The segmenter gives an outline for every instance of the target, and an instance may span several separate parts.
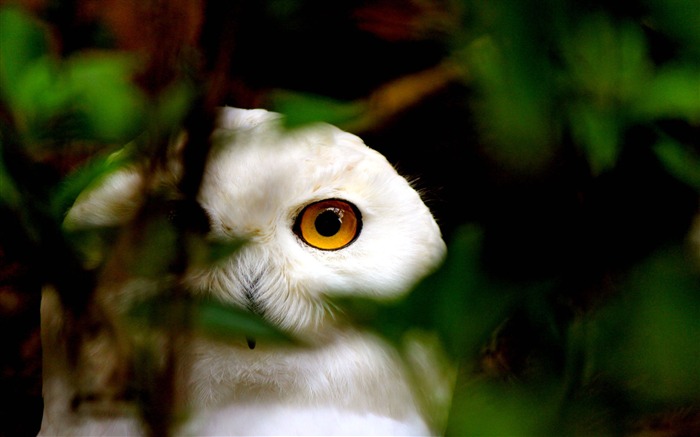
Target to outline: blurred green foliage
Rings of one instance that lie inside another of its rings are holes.
[[[633,433],[642,418],[660,412],[700,408],[700,286],[697,250],[684,241],[666,241],[646,256],[614,274],[613,293],[601,292],[592,305],[573,306],[565,317],[555,302],[557,291],[566,286],[556,274],[526,282],[500,277],[485,266],[484,230],[477,224],[465,223],[451,236],[448,258],[440,269],[421,282],[406,299],[394,302],[344,299],[334,303],[346,313],[401,346],[407,332],[421,330],[436,334],[458,375],[445,427],[447,435],[616,435]],[[444,58],[462,71],[461,81],[474,92],[468,104],[476,118],[479,137],[485,151],[505,173],[530,176],[546,172],[568,145],[581,157],[594,182],[616,170],[625,148],[643,147],[628,141],[629,132],[641,127],[648,135],[654,154],[667,173],[700,195],[700,8],[695,0],[647,0],[624,12],[599,2],[555,1],[463,1],[453,3],[458,19],[442,36],[448,49]],[[131,80],[139,59],[114,52],[78,52],[62,60],[52,52],[46,26],[19,8],[0,7],[0,96],[2,100],[0,171],[0,207],[18,216],[40,251],[43,233],[35,231],[51,225],[86,260],[101,260],[115,238],[73,233],[61,229],[62,218],[79,194],[111,173],[157,152],[158,139],[178,131],[194,98],[196,86],[182,80],[156,97],[147,97]],[[242,242],[221,246],[193,236],[186,237],[161,214],[146,221],[131,259],[134,274],[153,278],[172,271],[182,249],[193,264],[212,263],[233,253]],[[537,324],[546,352],[528,359],[527,370],[509,378],[490,374],[483,356],[515,313]],[[312,94],[280,92],[272,100],[275,109],[287,114],[290,127],[322,119],[339,125],[363,116],[366,101],[343,101]],[[193,326],[218,338],[243,333],[277,339],[287,337],[258,319],[213,301],[192,303]],[[66,175],[50,182],[26,174],[45,154],[62,154],[87,144],[91,157]],[[169,301],[163,297],[137,305],[132,316],[157,326],[168,323],[157,316]],[[270,2],[270,8],[280,16],[304,13],[290,2]],[[668,122],[680,123],[692,133],[681,137],[665,127]],[[650,34],[664,42],[663,56],[650,42]]]
[[[187,309],[191,314],[193,323],[191,327],[194,331],[202,333],[213,339],[225,342],[233,338],[239,339],[245,336],[252,340],[259,339],[300,347],[303,343],[274,325],[260,319],[260,317],[245,310],[210,299],[193,299],[185,301]],[[137,330],[146,328],[146,332],[154,329],[163,330],[173,321],[171,316],[174,310],[166,310],[179,302],[166,298],[158,297],[153,299],[141,300],[134,304],[130,311],[130,319],[136,324],[132,327]]]
[[[51,45],[51,36],[45,23],[18,7],[2,5],[0,12],[0,210],[4,221],[11,217],[2,239],[2,248],[10,253],[31,254],[31,271],[40,277],[39,282],[57,287],[70,317],[85,317],[83,310],[93,298],[93,286],[99,274],[118,282],[125,277],[153,280],[145,291],[151,300],[134,302],[125,325],[134,347],[135,379],[128,388],[138,394],[145,420],[152,426],[168,429],[161,421],[172,420],[173,401],[170,368],[163,359],[175,346],[163,347],[162,337],[174,340],[189,330],[200,331],[218,340],[246,335],[291,343],[291,337],[255,315],[213,301],[185,299],[172,280],[187,266],[209,266],[229,256],[241,247],[243,241],[221,242],[213,241],[183,225],[179,203],[155,194],[133,228],[112,226],[75,230],[64,226],[64,218],[78,196],[98,187],[109,175],[148,160],[154,160],[167,149],[173,135],[179,132],[195,98],[195,87],[186,79],[172,83],[156,96],[147,96],[134,82],[134,76],[142,64],[137,55],[115,51],[79,51],[62,59]],[[34,429],[39,424],[26,424],[23,429]]]
[[[3,33],[0,56],[4,60],[0,65],[0,86],[3,98],[30,145],[37,147],[44,140],[56,145],[58,139],[67,135],[72,139],[91,139],[106,142],[124,142],[132,138],[143,126],[145,101],[138,89],[130,81],[130,76],[134,70],[134,60],[116,53],[102,56],[86,53],[64,60],[58,60],[49,51],[48,36],[40,24],[17,9],[7,7],[2,10],[0,23]]]
[[[336,125],[341,125],[360,117],[366,109],[364,105],[360,102],[343,102],[320,96],[286,91],[278,91],[271,97],[272,103],[276,110],[286,115],[284,121],[286,127],[291,129],[300,126],[315,122],[321,121]]]
[[[440,270],[419,284],[405,300],[378,304],[354,298],[337,302],[356,318],[400,345],[403,334],[416,327],[438,333],[447,354],[461,368],[446,429],[447,435],[616,435],[642,432],[644,419],[657,413],[690,409],[692,417],[700,406],[700,286],[697,247],[670,241],[625,273],[617,273],[613,299],[601,292],[595,309],[581,308],[566,322],[553,302],[562,279],[554,276],[537,282],[512,282],[488,275],[484,265],[484,244],[479,227],[469,224],[458,230],[449,244],[449,257]],[[655,154],[668,173],[700,195],[700,57],[697,50],[700,25],[700,7],[691,1],[644,3],[645,15],[626,14],[581,2],[548,1],[484,2],[462,1],[463,24],[450,35],[451,58],[465,72],[464,79],[476,92],[471,104],[487,152],[509,172],[533,176],[547,171],[559,158],[563,145],[571,143],[584,158],[594,179],[615,171],[624,147],[645,147],[629,143],[627,137],[634,128],[647,128]],[[545,369],[513,383],[483,376],[482,352],[501,323],[518,313],[542,325],[539,334],[551,341],[552,357],[543,357]],[[658,33],[673,41],[670,59],[655,60],[649,42],[649,33]],[[680,138],[669,135],[661,126],[668,121],[687,124],[695,134]],[[700,432],[697,418],[689,423],[663,430],[672,435]],[[304,102],[284,111],[304,110]]]
[[[636,17],[615,17],[601,6],[599,10],[587,10],[582,3],[550,1],[545,8],[540,2],[471,2],[465,1],[467,35],[459,39],[455,51],[474,77],[475,86],[482,94],[475,102],[485,134],[492,136],[491,141],[500,159],[524,171],[538,170],[552,158],[554,148],[569,134],[587,157],[593,172],[599,174],[615,166],[625,131],[637,123],[648,123],[666,118],[678,118],[695,122],[700,118],[700,68],[697,57],[680,57],[655,66],[646,40],[645,29]],[[688,14],[676,14],[682,26],[698,20],[697,5],[679,3],[677,11],[686,10]],[[656,22],[656,15],[646,17],[653,27],[667,23],[668,16],[661,17],[662,24]]]

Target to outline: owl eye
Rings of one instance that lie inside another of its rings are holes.
[[[354,241],[359,234],[362,226],[360,211],[352,203],[339,199],[326,199],[307,205],[301,212],[295,222],[293,230],[304,242],[315,248],[325,250],[335,250],[345,247]]]

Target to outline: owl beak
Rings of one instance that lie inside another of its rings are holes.
[[[238,265],[239,278],[243,296],[245,308],[250,312],[261,317],[265,317],[265,309],[263,303],[260,298],[260,289],[263,277],[268,273],[269,269],[267,264],[262,265],[255,263],[253,268],[248,264],[244,262]],[[246,336],[246,341],[248,346],[252,351],[256,346],[256,339],[250,336]]]
[[[256,341],[254,338],[247,336],[246,337],[247,344],[250,350],[254,349],[256,346]]]
[[[264,314],[261,306],[257,299],[257,280],[254,280],[245,290],[244,295],[247,301],[246,308],[251,312],[260,316]],[[246,336],[247,345],[252,351],[256,346],[256,340],[252,337]]]

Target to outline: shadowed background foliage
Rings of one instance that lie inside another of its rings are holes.
[[[165,160],[169,136],[182,129],[189,133],[178,200],[190,201],[196,196],[216,105],[268,108],[286,113],[290,126],[323,119],[358,134],[414,181],[438,219],[451,252],[444,266],[401,302],[339,301],[350,315],[405,347],[407,332],[435,334],[444,348],[446,366],[456,372],[453,395],[433,417],[447,435],[696,435],[700,428],[700,307],[698,202],[700,185],[700,7],[696,0],[640,0],[622,3],[566,0],[527,1],[417,0],[216,2],[175,0],[43,1],[0,2],[0,217],[0,312],[2,316],[2,410],[8,413],[0,426],[3,435],[35,435],[41,418],[41,373],[38,308],[41,286],[54,286],[77,321],[89,317],[97,268],[112,246],[100,237],[70,234],[61,228],[62,217],[80,190],[127,162],[146,159],[156,163]],[[224,256],[234,248],[212,248],[182,236],[193,232],[185,209],[185,225],[152,226],[174,211],[156,200],[152,212],[143,214],[143,229],[158,229],[141,246],[172,247],[171,255],[135,251],[137,259],[166,258],[141,275],[176,274],[192,259]],[[204,305],[194,322],[234,332],[262,328],[238,313]],[[156,435],[170,417],[167,388],[163,408],[143,414]],[[144,389],[141,400],[153,401],[154,390]]]

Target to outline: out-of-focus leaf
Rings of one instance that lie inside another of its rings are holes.
[[[231,340],[238,341],[246,337],[278,343],[295,344],[302,344],[299,340],[263,319],[259,316],[232,305],[208,298],[184,298],[177,301],[171,297],[165,296],[156,296],[134,303],[128,312],[128,316],[141,324],[157,328],[163,328],[171,324],[176,319],[189,321],[190,327],[182,326],[183,329],[192,329],[215,339],[224,341]],[[190,316],[185,319],[179,319],[182,315],[181,310],[187,311]]]
[[[582,18],[579,26],[570,37],[563,40],[562,52],[567,62],[568,67],[567,71],[573,81],[575,90],[597,106],[605,108],[627,101],[644,91],[645,85],[651,76],[651,66],[647,53],[644,37],[640,28],[631,22],[616,23],[608,15],[596,14]]]
[[[481,261],[483,236],[481,230],[472,226],[466,226],[459,230],[448,249],[448,257],[439,271],[419,284],[412,294],[417,299],[422,299],[419,305],[413,305],[417,312],[429,307],[432,314],[431,325],[439,334],[445,343],[446,350],[455,358],[471,356],[477,352],[486,340],[489,334],[503,318],[506,310],[512,303],[510,292],[494,286],[485,275]]]
[[[645,5],[650,8],[653,26],[658,27],[665,33],[673,36],[673,38],[681,42],[681,48],[689,53],[683,53],[695,56],[700,55],[700,34],[698,30],[700,27],[700,9],[696,0],[646,0]]]
[[[60,73],[60,66],[56,61],[48,57],[42,57],[27,65],[22,74],[17,80],[14,91],[13,106],[18,118],[28,123],[27,129],[30,135],[39,136],[39,132],[32,132],[35,130],[46,129],[46,125],[52,118],[57,116],[62,111],[66,111],[71,101],[71,88]]]
[[[251,337],[256,340],[265,340],[278,343],[299,344],[299,340],[256,315],[236,307],[210,299],[208,300],[195,301],[193,306],[194,314],[194,327],[207,335],[224,340],[229,339],[237,339],[241,336]]]
[[[654,151],[662,163],[670,173],[680,180],[686,183],[695,189],[700,193],[700,156],[691,149],[669,138],[665,138],[658,142],[654,147]]]
[[[13,94],[19,89],[18,85],[23,74],[28,65],[48,53],[48,41],[43,28],[30,16],[17,7],[3,6],[0,10],[0,95],[11,100],[15,99]]]
[[[579,391],[572,394],[559,375],[550,373],[515,381],[493,380],[463,372],[458,380],[450,411],[446,436],[534,436],[555,435],[578,436],[598,436],[603,437],[619,435],[622,424],[616,422],[616,417],[608,412],[606,403],[613,400],[602,401],[590,393],[580,390],[580,386],[576,387]]]
[[[349,124],[359,118],[365,110],[365,104],[361,102],[344,102],[321,96],[285,91],[280,91],[272,95],[272,105],[274,110],[285,115],[284,122],[285,126],[289,128],[299,127],[310,123],[323,121],[335,125]]]
[[[477,380],[459,388],[454,398],[446,432],[446,436],[531,436],[556,435],[562,431],[551,429],[557,417],[560,398],[558,389],[555,385],[545,382],[539,384],[515,385],[498,382]]]
[[[87,270],[94,270],[100,267],[105,261],[114,248],[114,243],[119,236],[120,228],[111,226],[107,227],[102,227],[86,229],[72,230],[66,232],[66,238],[79,256],[83,267]]]
[[[654,118],[684,118],[700,122],[700,68],[696,66],[683,65],[665,67],[659,70],[652,81],[642,91],[633,109],[638,115],[647,119]]]
[[[575,97],[568,110],[568,123],[575,140],[586,154],[593,174],[598,175],[614,167],[618,158],[623,133],[628,123],[628,114],[634,112],[639,98],[644,96],[652,77],[652,68],[641,27],[629,21],[616,21],[603,13],[583,17],[577,27],[562,39],[561,51],[567,66],[566,73],[570,88],[569,92]]]
[[[78,54],[66,61],[61,62],[48,56],[44,32],[30,17],[13,8],[2,8],[0,16],[0,82],[3,96],[7,99],[19,125],[31,142],[44,138],[69,137],[74,138],[124,142],[132,138],[144,122],[145,98],[131,81],[136,65],[133,59],[123,55],[107,54],[100,55]],[[66,132],[53,132],[58,129]]]
[[[234,254],[238,250],[245,245],[246,241],[245,239],[230,241],[212,241],[203,236],[193,235],[188,240],[188,252],[190,265],[194,267],[210,267]]]
[[[86,117],[93,134],[102,141],[129,141],[143,124],[145,113],[145,98],[130,80],[136,66],[135,60],[129,57],[113,55],[107,56],[100,56],[80,55],[69,60],[65,67],[67,80],[71,87],[76,104],[82,115]]]
[[[191,85],[184,82],[177,82],[162,92],[158,99],[158,103],[155,109],[155,118],[160,126],[172,128],[174,126],[179,126],[185,116],[194,96],[194,91]]]
[[[697,340],[700,336],[700,278],[691,258],[683,248],[674,246],[660,251],[635,269],[622,289],[620,298],[601,310],[591,322],[593,361],[597,370],[623,384],[626,390],[634,394],[638,402],[650,404],[656,402],[681,402],[697,398],[700,388],[700,373],[697,368],[700,361],[700,344]]]
[[[622,123],[619,116],[616,112],[592,107],[585,104],[572,106],[569,113],[571,129],[574,137],[585,152],[593,174],[598,175],[613,168],[616,164],[620,149],[621,133]]]
[[[178,252],[177,247],[178,233],[173,224],[163,215],[154,215],[147,218],[144,228],[139,230],[138,237],[135,242],[135,247],[128,254],[127,266],[133,275],[154,278],[162,277],[170,272]]]
[[[56,188],[51,199],[51,209],[57,220],[62,221],[64,216],[73,204],[79,195],[91,185],[95,185],[113,172],[121,168],[132,161],[134,157],[131,148],[125,147],[119,151],[105,156],[97,156],[65,177]]]
[[[482,137],[487,140],[487,152],[500,163],[519,173],[534,173],[547,165],[552,157],[554,140],[560,129],[551,117],[552,91],[547,75],[547,70],[540,66],[537,59],[527,59],[519,51],[528,52],[527,48],[517,45],[526,37],[522,35],[520,39],[509,40],[508,43],[490,36],[486,36],[476,40],[461,52],[461,62],[465,64],[473,79],[473,86],[478,93],[473,102],[473,113],[477,116]]]
[[[0,136],[0,202],[8,207],[12,210],[17,211],[21,211],[21,196],[14,182],[6,168],[1,149],[3,146],[3,140]]]
[[[568,92],[573,98],[569,104],[567,121],[575,140],[586,154],[593,174],[598,175],[614,167],[617,161],[623,134],[629,123],[629,114],[634,113],[639,99],[643,98],[652,80],[653,71],[642,29],[632,21],[614,20],[606,14],[599,13],[583,17],[575,28],[561,39],[561,52],[566,63],[565,76],[570,88]]]

